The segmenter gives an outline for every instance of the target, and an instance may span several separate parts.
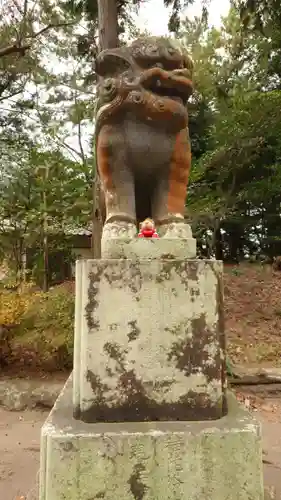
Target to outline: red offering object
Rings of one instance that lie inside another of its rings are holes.
[[[159,238],[159,237],[158,233],[154,230],[155,231],[150,231],[142,230],[138,235],[138,237],[143,238]]]
[[[151,219],[146,219],[141,223],[140,227],[140,231],[138,235],[139,238],[159,238],[159,236],[157,232],[156,231],[154,221]]]

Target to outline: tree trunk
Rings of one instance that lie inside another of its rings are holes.
[[[48,292],[49,288],[49,260],[48,237],[48,223],[47,202],[46,185],[44,186],[43,197],[44,212],[43,217],[43,258],[44,262],[43,283],[43,292]],[[45,184],[48,180],[49,176],[49,170],[48,166],[45,170]]]
[[[101,247],[102,227],[103,223],[101,215],[100,198],[99,200],[100,182],[96,173],[93,183],[93,209],[92,232],[92,245],[93,259],[97,259],[101,257]]]
[[[222,237],[221,232],[220,223],[217,224],[219,224],[217,228],[215,230],[214,235],[215,245],[214,243],[215,249],[215,256],[216,260],[223,260],[223,250]]]
[[[43,291],[44,293],[48,292],[49,288],[49,275],[48,277],[49,272],[49,268],[48,249],[48,237],[46,232],[45,231],[43,238],[43,257],[44,263],[43,282]]]
[[[100,50],[109,49],[114,48],[118,46],[118,30],[117,7],[117,0],[98,0],[98,9],[99,31],[99,46]]]
[[[99,37],[99,47],[100,51],[117,47],[118,45],[118,29],[117,6],[117,0],[98,0]],[[96,160],[96,167],[95,178],[93,182],[93,209],[92,232],[92,250],[94,258],[100,258],[101,254],[101,247],[102,225],[103,223],[100,202],[100,191],[101,187],[97,171],[97,158]]]
[[[230,221],[225,228],[227,232],[226,237],[228,243],[229,251],[229,257],[228,259],[230,263],[240,264],[239,263],[243,255],[243,248],[244,244],[243,239],[243,227],[239,223]]]

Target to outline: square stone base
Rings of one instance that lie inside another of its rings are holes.
[[[106,421],[198,420],[219,418],[224,414],[225,370],[225,354],[223,320],[222,262],[213,260],[168,259],[169,240],[160,239],[156,244],[162,252],[162,259],[107,259],[78,261],[76,271],[76,296],[73,404],[77,418],[90,423]],[[143,244],[154,242],[138,241]]]
[[[150,259],[154,260],[171,259],[192,259],[196,257],[196,240],[191,237],[189,238],[180,238],[152,239],[154,238],[140,239],[136,238],[132,239],[119,238],[103,239],[102,242],[102,259],[117,259],[146,260]]]
[[[240,407],[232,393],[228,395],[228,415],[216,421],[176,422],[102,423],[88,424],[75,420],[72,415],[72,381],[71,376],[42,429],[40,500],[92,500],[96,499],[113,500],[263,500],[262,460],[260,426],[250,414]]]

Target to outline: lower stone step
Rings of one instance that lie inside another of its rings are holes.
[[[262,456],[260,426],[251,414],[240,407],[232,393],[228,394],[228,414],[215,421],[96,423],[88,424],[74,419],[72,404],[72,377],[70,377],[64,388],[42,430],[41,459],[40,500],[92,500],[96,499],[113,500],[264,500],[262,469]]]

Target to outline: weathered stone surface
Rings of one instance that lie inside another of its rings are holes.
[[[192,236],[192,232],[190,226],[185,223],[172,223],[160,226],[159,233],[162,239],[140,239],[136,237],[136,227],[132,224],[126,224],[121,222],[107,223],[103,232],[101,244],[102,259],[121,259],[144,260],[155,259],[191,259],[196,257],[196,240]]]
[[[262,460],[260,426],[252,416],[238,405],[233,395],[229,394],[228,415],[215,422],[165,422],[111,423],[87,424],[73,419],[71,399],[72,384],[70,379],[42,429],[40,500],[92,500],[96,499],[113,500],[188,500],[263,500]]]
[[[122,237],[116,238],[102,238],[102,255],[103,259],[129,259],[133,260],[178,259],[191,259],[196,257],[196,240],[192,238],[156,239],[148,238],[150,239],[135,238],[133,239]]]
[[[125,260],[98,260],[78,261],[76,273],[76,313],[74,375],[74,409],[77,417],[89,422],[100,421],[183,420],[220,418],[224,410],[224,340],[222,310],[222,264],[217,261],[189,260],[147,260],[137,261]]]
[[[195,245],[195,252],[196,250],[196,240],[193,238],[191,229],[190,225],[184,222],[175,222],[177,223],[170,222],[159,227],[159,235],[166,239],[178,239],[176,238],[182,239],[186,239],[187,241],[192,240],[194,245]]]
[[[21,411],[27,409],[32,409],[37,407],[52,408],[65,382],[54,382],[50,383],[47,381],[38,380],[10,379],[4,379],[0,381],[0,405],[11,411]]]
[[[135,224],[122,221],[117,221],[115,222],[107,223],[104,227],[102,237],[102,249],[104,245],[107,241],[112,240],[120,239],[129,241],[137,237],[137,229]]]

